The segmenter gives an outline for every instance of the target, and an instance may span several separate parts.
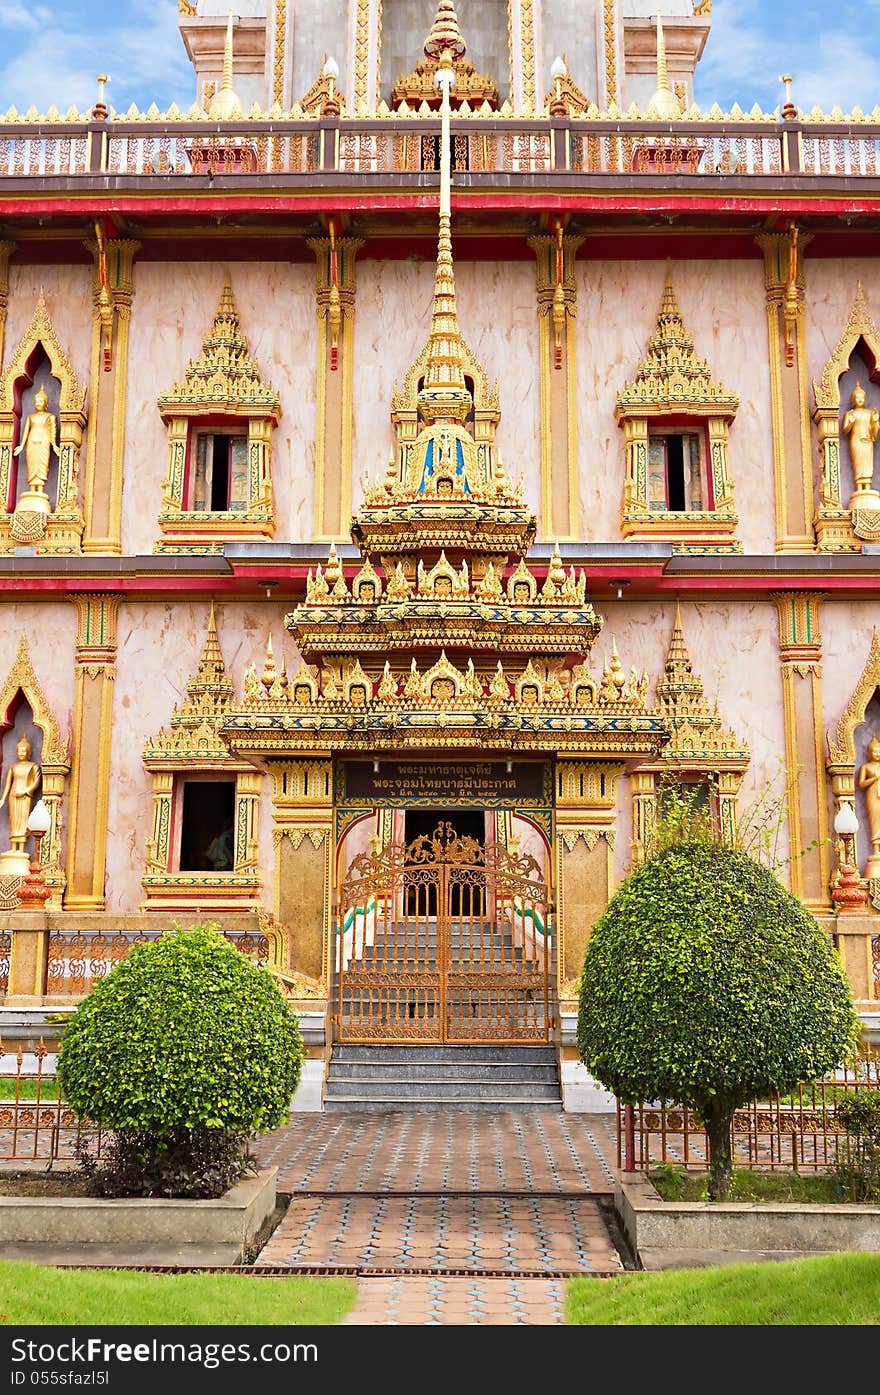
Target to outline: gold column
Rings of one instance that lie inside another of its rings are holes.
[[[290,969],[329,984],[331,964],[333,825],[332,762],[324,759],[268,762],[272,780],[273,841],[275,852],[274,917],[290,930]]]
[[[6,1008],[34,1006],[42,1002],[44,993],[48,958],[49,922],[46,910],[38,911],[17,911],[11,916],[3,916],[4,923],[11,931],[11,952],[8,991],[3,1001]]]
[[[515,111],[527,113],[536,111],[536,103],[543,100],[537,97],[536,86],[537,51],[535,5],[533,0],[509,0],[508,15],[508,27],[510,59],[511,102]]]
[[[125,239],[113,239],[104,243],[104,260],[109,308],[101,302],[101,253],[95,241],[86,244],[95,257],[91,368],[91,399],[86,461],[84,553],[121,554],[121,531],[124,445],[130,320],[133,295],[133,259],[141,243]]]
[[[619,107],[621,103],[621,80],[623,72],[623,58],[620,27],[618,23],[618,0],[602,0],[602,37],[601,48],[604,61],[599,63],[599,90],[598,105],[605,110],[613,103]]]
[[[579,536],[578,439],[575,323],[577,308],[577,290],[575,276],[575,254],[584,239],[557,234],[528,239],[536,257],[537,302],[540,340],[542,513],[542,530],[545,538],[556,540],[574,540]]]
[[[633,816],[632,837],[633,861],[635,866],[641,866],[646,859],[647,853],[652,841],[657,818],[657,796],[655,771],[634,771],[630,778]]]
[[[112,595],[84,594],[73,597],[77,613],[73,739],[68,842],[68,885],[64,903],[66,910],[99,911],[105,908],[104,889],[111,752],[111,722],[117,648],[117,622],[120,597]]]
[[[814,498],[805,316],[805,274],[803,253],[810,236],[776,234],[759,236],[756,240],[764,255],[766,305],[768,328],[775,494],[776,552],[815,551],[813,524]]]
[[[9,264],[11,255],[16,249],[17,244],[11,241],[1,240],[0,245],[0,368],[5,364],[5,334],[8,310],[9,288]]]
[[[787,592],[773,595],[778,615],[785,737],[785,752],[792,891],[814,912],[830,909],[830,864],[828,802],[822,732],[822,639],[820,625],[820,598],[810,593]]]
[[[350,67],[353,80],[350,85],[353,92],[352,106],[356,115],[376,111],[380,97],[380,87],[382,20],[382,0],[355,0],[356,5]]]
[[[263,777],[262,771],[239,772],[236,782],[236,834],[234,864],[236,872],[258,872],[260,795]]]
[[[557,937],[557,966],[560,1001],[571,1002],[576,996],[574,986],[580,976],[592,926],[605,910],[614,888],[614,852],[616,828],[616,784],[624,765],[565,760],[557,765],[556,819],[554,861]]]
[[[317,416],[314,539],[322,541],[346,539],[350,536],[353,411],[353,357],[357,251],[363,244],[361,239],[340,237],[332,233],[329,238],[310,239],[308,244],[316,257],[318,332]]]

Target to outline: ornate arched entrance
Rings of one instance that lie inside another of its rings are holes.
[[[555,1024],[554,949],[548,892],[541,867],[531,855],[496,842],[485,845],[457,830],[452,819],[439,822],[431,835],[355,856],[340,887],[334,982],[334,1037],[342,1042],[403,1041],[464,1043],[549,1041]]]

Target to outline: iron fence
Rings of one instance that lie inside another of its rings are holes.
[[[89,934],[57,930],[49,936],[45,991],[46,997],[66,999],[83,997],[139,944],[154,942],[167,932],[162,930],[129,932],[121,931],[110,936],[98,931]],[[246,931],[225,931],[224,936],[230,943],[259,967],[265,967],[269,959],[269,942],[267,936]],[[0,991],[5,991],[2,986],[3,945],[0,938]]]
[[[27,1053],[22,1046],[14,1053],[9,1053],[0,1038],[0,1161],[42,1161],[49,1167],[57,1161],[74,1161],[79,1144],[87,1144],[91,1155],[99,1157],[108,1137],[106,1132],[84,1120],[78,1118],[73,1109],[62,1099],[54,1067],[55,1057],[41,1037],[35,1048]]]
[[[880,1089],[880,1052],[865,1050],[830,1077],[805,1084],[787,1094],[770,1096],[735,1111],[733,1123],[733,1166],[786,1171],[817,1171],[834,1167],[842,1150],[848,1147],[849,1136],[835,1113],[839,1100],[863,1089]],[[696,1111],[669,1102],[617,1105],[617,1166],[626,1171],[643,1171],[659,1164],[671,1163],[704,1171],[708,1158],[708,1143],[702,1121]]]

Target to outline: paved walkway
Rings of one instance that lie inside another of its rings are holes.
[[[355,1324],[478,1325],[557,1324],[563,1322],[565,1279],[575,1273],[614,1274],[624,1267],[606,1225],[606,1205],[612,1189],[616,1147],[614,1115],[568,1115],[553,1111],[489,1113],[449,1110],[434,1112],[292,1115],[290,1124],[265,1138],[258,1149],[261,1162],[279,1167],[278,1189],[293,1196],[287,1212],[257,1260],[257,1265],[352,1273],[358,1280],[359,1298],[348,1322]]]

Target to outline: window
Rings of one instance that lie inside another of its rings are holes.
[[[657,512],[701,512],[712,508],[706,479],[704,437],[700,432],[650,432],[649,438],[648,497],[650,511]]]
[[[248,439],[246,435],[235,435],[224,432],[199,432],[196,438],[191,507],[193,511],[221,512],[230,511],[245,511],[248,506]]]
[[[188,780],[183,782],[181,808],[181,830],[179,871],[184,872],[233,872],[235,868],[234,840],[236,785],[235,781]]]

